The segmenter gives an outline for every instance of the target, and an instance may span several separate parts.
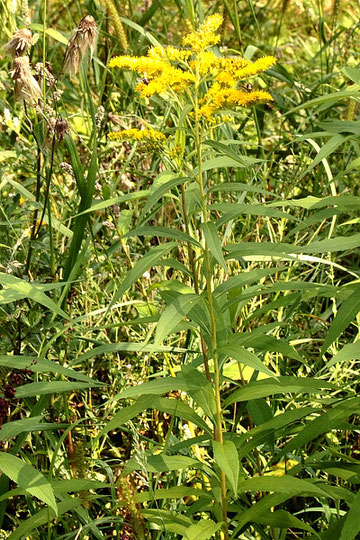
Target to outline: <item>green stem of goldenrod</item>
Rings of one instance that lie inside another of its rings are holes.
[[[214,386],[216,409],[216,425],[214,435],[215,440],[223,445],[222,416],[220,385],[220,373],[219,360],[217,350],[217,344],[216,321],[213,300],[213,285],[210,253],[205,236],[203,234],[204,246],[204,254],[206,273],[206,284],[210,321],[211,341],[212,355],[214,367]],[[195,141],[197,157],[198,173],[198,180],[201,198],[203,223],[207,223],[209,219],[207,205],[207,197],[205,191],[202,167],[202,138],[199,120],[199,104],[198,93],[200,81],[200,77],[198,68],[196,73],[195,96]],[[229,538],[228,533],[227,510],[227,494],[225,473],[221,470],[221,496],[222,518],[224,523],[223,528],[224,536],[225,540]]]

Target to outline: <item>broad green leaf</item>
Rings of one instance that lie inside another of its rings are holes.
[[[61,516],[67,512],[72,512],[81,506],[84,501],[80,498],[73,498],[70,500],[62,501],[57,506],[56,512],[50,509],[46,508],[43,509],[22,522],[17,528],[8,538],[8,540],[21,540],[25,538],[34,538],[34,535],[29,536],[30,533],[42,525],[49,523],[49,519],[54,519],[55,516]]]
[[[352,90],[348,91],[339,91],[332,93],[327,94],[323,96],[313,99],[301,104],[294,108],[286,112],[285,115],[289,115],[299,110],[304,109],[325,103],[330,103],[339,101],[343,99],[347,99],[353,97],[360,98],[360,92],[356,90]]]
[[[356,84],[360,84],[360,69],[358,68],[347,66],[342,69],[343,73],[351,80]]]
[[[344,524],[341,531],[341,535],[339,540],[354,540],[358,538],[358,534],[360,531],[360,521],[359,517],[360,509],[360,491],[358,491],[350,508],[350,509],[346,515]]]
[[[182,294],[177,297],[164,311],[160,317],[157,327],[154,342],[154,346],[157,347],[166,337],[172,333],[175,328],[185,316],[190,316],[191,311],[201,299],[201,296],[194,294]]]
[[[177,512],[172,512],[168,510],[163,510],[158,508],[156,509],[146,509],[141,512],[142,516],[144,516],[147,521],[156,525],[158,529],[164,530],[164,528],[166,532],[174,533],[181,536],[183,539],[188,529],[193,523],[191,519],[183,514],[182,515]]]
[[[360,414],[360,398],[353,398],[344,401],[338,404],[328,411],[321,414],[321,408],[319,411],[320,416],[319,416],[310,422],[308,421],[300,432],[283,447],[277,455],[277,459],[296,449],[305,448],[308,443],[315,440],[320,434],[327,433],[336,427],[339,422],[353,414]]]
[[[105,489],[111,487],[111,485],[107,483],[89,479],[85,478],[74,478],[70,479],[64,479],[50,482],[55,494],[60,494],[73,492],[78,493],[82,491],[101,489]]]
[[[110,421],[106,423],[104,427],[99,434],[98,438],[115,429],[119,428],[127,422],[132,419],[140,413],[148,408],[150,408],[153,402],[153,395],[146,395],[148,396],[143,396],[134,404],[126,407],[117,412]]]
[[[263,162],[261,159],[254,158],[246,156],[239,156],[236,160],[232,158],[224,156],[220,157],[215,157],[207,160],[203,162],[202,169],[204,171],[221,168],[247,168],[252,167],[256,164]],[[197,174],[197,169],[198,168],[194,169],[194,174]]]
[[[228,272],[225,260],[223,255],[221,242],[215,226],[212,222],[208,222],[201,225],[204,235],[206,243],[210,252],[217,262],[222,266],[226,273]]]
[[[183,539],[186,540],[207,540],[213,537],[214,534],[220,530],[222,526],[222,522],[216,524],[214,521],[210,520],[201,519],[198,523],[191,525],[187,530]]]
[[[331,154],[342,144],[348,139],[340,134],[336,134],[327,141],[310,165],[306,169],[300,176],[299,179],[301,179],[305,176],[317,165]]]
[[[47,359],[33,356],[15,355],[0,355],[0,366],[16,369],[28,369],[37,373],[47,373],[45,372],[57,373],[85,382],[93,384],[97,381],[89,377],[68,367],[64,367],[57,363]]]
[[[239,483],[238,488],[238,492],[244,492],[251,491],[255,492],[260,491],[268,491],[276,493],[285,493],[292,496],[316,496],[327,497],[328,495],[325,491],[321,489],[321,483],[316,484],[310,481],[290,476],[274,477],[269,477],[264,476],[260,477],[253,477]]]
[[[46,34],[64,45],[68,45],[68,39],[59,32],[56,30],[52,28],[46,28],[45,31]],[[37,32],[42,33],[43,31],[43,25],[38,23],[31,23],[30,26],[31,29],[36,31]]]
[[[230,483],[232,489],[235,496],[237,496],[238,490],[238,486],[240,470],[240,466],[237,449],[234,443],[230,440],[226,440],[221,444],[220,442],[214,441],[213,442],[214,460],[217,465],[226,476],[226,477]]]
[[[243,347],[235,344],[230,344],[223,346],[219,348],[219,353],[222,355],[228,356],[241,363],[265,374],[276,379],[276,375],[253,353],[249,351]]]
[[[69,320],[69,316],[55,304],[55,302],[46,295],[37,284],[28,282],[20,279],[10,274],[0,273],[0,284],[7,288],[12,290],[16,295],[21,294],[23,298],[28,298],[39,303],[58,315]]]
[[[199,415],[195,413],[194,409],[185,402],[180,399],[165,398],[157,397],[153,396],[151,408],[167,413],[191,422],[196,425],[201,429],[208,433],[212,433],[211,428],[207,424]]]
[[[172,239],[181,242],[190,243],[195,245],[200,248],[203,246],[199,243],[196,239],[185,233],[176,229],[167,227],[153,226],[147,227],[140,227],[132,230],[124,235],[124,238],[138,236],[149,236],[153,237],[157,236]]]
[[[251,204],[229,203],[214,203],[208,206],[211,211],[224,212],[224,215],[216,221],[217,228],[228,222],[235,219],[239,216],[244,215],[267,216],[282,219],[296,220],[298,219],[288,213],[276,209],[270,206]]]
[[[234,391],[224,402],[224,407],[225,407],[237,401],[247,401],[252,399],[256,399],[276,394],[299,393],[307,394],[308,393],[321,393],[325,389],[333,389],[334,385],[328,382],[319,379],[304,377],[281,376],[276,380],[270,379],[272,380],[266,379],[249,383],[244,387]]]
[[[225,191],[226,192],[238,192],[236,191],[245,192],[258,193],[260,194],[274,196],[274,194],[268,191],[250,184],[246,184],[234,182],[228,182],[217,185],[213,186],[208,190],[211,192]],[[276,198],[279,196],[275,196]]]
[[[200,406],[208,417],[213,421],[215,420],[216,412],[216,405],[213,387],[212,386],[203,373],[189,365],[182,365],[182,372],[186,385],[186,390],[190,397],[194,400],[196,404]]]
[[[235,288],[242,287],[250,284],[255,282],[258,283],[261,279],[272,275],[275,273],[280,273],[287,268],[284,266],[278,267],[258,269],[243,272],[237,275],[234,275],[229,278],[216,287],[214,291],[214,296],[218,296],[228,292]]]
[[[257,517],[257,522],[262,524],[281,529],[296,528],[310,532],[320,538],[316,532],[311,526],[292,515],[288,512],[284,510],[277,510],[273,512],[269,511],[265,511]]]
[[[191,487],[180,485],[182,486],[176,486],[164,489],[157,489],[151,492],[147,491],[138,493],[135,496],[135,500],[137,503],[141,503],[150,501],[154,500],[171,499],[180,499],[186,497],[192,496],[203,497],[212,500],[213,495],[209,492],[204,491],[203,489],[199,489]]]
[[[61,381],[51,381],[49,382],[44,381],[40,382],[36,382],[22,385],[16,388],[16,398],[21,399],[25,397],[40,395],[54,394],[71,391],[84,389],[89,388],[96,385],[96,383],[73,382]]]
[[[263,328],[260,328],[252,332],[244,332],[240,334],[232,334],[227,339],[227,343],[221,344],[221,347],[229,345],[233,347],[243,346],[246,347],[251,347],[257,350],[273,352],[277,352],[289,357],[302,361],[300,356],[295,349],[288,344],[285,340],[276,338],[273,336],[260,333],[267,330]]]
[[[157,246],[145,254],[127,274],[125,278],[116,292],[111,302],[111,306],[130,288],[132,284],[140,278],[143,274],[146,271],[153,266],[166,254],[172,249],[178,245],[174,242],[169,242]]]
[[[94,201],[91,207],[75,215],[74,217],[82,216],[82,215],[97,211],[102,210],[111,206],[132,200],[137,200],[145,198],[149,195],[150,191],[148,190],[140,190],[142,191],[127,194],[120,196],[100,201]]]
[[[110,401],[115,401],[121,399],[135,398],[135,397],[152,394],[160,396],[169,392],[176,390],[182,391],[187,389],[187,385],[182,375],[179,374],[175,377],[163,377],[130,387],[125,388],[124,390],[114,396]]]
[[[68,251],[68,255],[64,267],[64,281],[67,281],[79,257],[85,233],[86,226],[88,222],[88,215],[82,215],[82,212],[90,208],[92,204],[98,170],[97,145],[96,137],[94,136],[93,141],[92,152],[87,175],[85,179],[77,149],[71,135],[66,135],[65,140],[70,156],[71,162],[80,192],[81,198],[78,209],[78,216],[73,220],[72,225],[73,236]]]
[[[340,362],[346,362],[355,359],[360,360],[360,340],[353,343],[350,343],[344,346],[340,351],[336,353],[333,357],[326,365],[322,370],[327,369]]]
[[[173,178],[165,183],[166,184],[162,183],[158,186],[154,183],[150,191],[150,194],[146,202],[142,213],[139,221],[141,222],[146,214],[158,201],[160,199],[168,192],[172,189],[190,180],[190,178],[186,177],[177,177]]]
[[[43,475],[31,466],[10,453],[0,452],[0,470],[13,481],[17,483],[20,487],[52,508],[57,516],[57,506],[52,487]]]
[[[3,441],[15,437],[21,433],[25,432],[36,431],[43,431],[61,429],[65,426],[63,424],[53,423],[47,423],[42,420],[44,420],[42,416],[33,416],[35,417],[30,417],[8,422],[2,425],[0,432],[0,440]]]
[[[197,469],[202,468],[203,465],[197,460],[189,457],[180,455],[170,456],[163,454],[148,455],[144,464],[147,471],[153,473],[158,473],[189,468],[193,468]],[[139,470],[141,466],[135,458],[131,458],[126,464],[122,472],[122,476],[126,476],[135,470]]]
[[[330,346],[341,334],[349,325],[360,311],[360,288],[356,288],[353,293],[343,302],[334,318],[326,335],[320,354],[323,355]]]
[[[105,345],[101,345],[91,350],[87,351],[83,354],[77,359],[77,364],[81,365],[85,360],[98,356],[102,356],[104,354],[122,351],[125,352],[149,353],[162,352],[167,352],[182,353],[189,352],[188,349],[168,346],[159,346],[155,347],[154,345],[146,343],[113,343]]]

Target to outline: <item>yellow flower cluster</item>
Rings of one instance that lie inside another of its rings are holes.
[[[189,46],[192,51],[199,53],[203,51],[207,48],[212,46],[216,44],[220,41],[220,35],[215,33],[221,25],[224,19],[219,14],[215,14],[208,17],[195,33],[193,32],[184,37],[182,43],[185,46]]]
[[[111,132],[108,136],[110,140],[128,140],[136,142],[138,141],[155,143],[164,141],[166,138],[164,134],[156,130],[150,129],[145,129],[141,130],[135,129],[130,129],[117,132]]]
[[[201,101],[201,106],[198,112],[200,117],[204,117],[208,121],[215,112],[226,107],[241,106],[252,105],[256,103],[261,103],[273,100],[271,96],[268,92],[262,91],[254,91],[248,92],[231,87],[223,87],[216,81]]]
[[[193,54],[192,51],[184,49],[179,49],[172,46],[167,46],[166,48],[162,47],[153,47],[148,51],[148,55],[150,58],[167,59],[170,61],[175,61],[184,62]]]
[[[259,73],[265,71],[270,67],[276,63],[276,57],[268,56],[259,59],[254,62],[249,61],[242,58],[231,58],[219,59],[217,66],[219,72],[216,77],[216,80],[221,83],[231,86],[235,86],[237,82],[246,78],[257,75]]]
[[[109,62],[109,67],[118,67],[139,73],[142,77],[135,88],[144,98],[157,94],[163,94],[170,90],[183,94],[191,84],[196,84],[200,89],[200,82],[199,77],[206,77],[213,80],[213,84],[200,101],[200,107],[197,117],[209,121],[213,114],[225,107],[244,106],[272,100],[271,94],[263,91],[244,91],[237,87],[239,82],[266,70],[276,63],[276,59],[271,56],[264,57],[252,62],[241,57],[223,58],[217,57],[213,52],[205,50],[219,42],[220,37],[216,32],[222,23],[223,19],[218,13],[207,18],[197,31],[192,32],[183,38],[183,44],[188,49],[179,49],[171,46],[167,47],[152,47],[149,51],[147,56],[138,57],[124,56],[114,58]],[[171,62],[181,63],[181,69],[174,66]]]
[[[137,85],[136,90],[139,91],[142,97],[147,97],[156,94],[160,94],[171,88],[178,92],[183,92],[191,82],[195,82],[195,76],[191,73],[182,71],[182,70],[172,66],[166,59],[159,58],[158,54],[161,48],[151,49],[152,56],[142,57],[121,56],[113,58],[109,63],[109,67],[117,67],[136,72],[144,76],[144,79]],[[172,51],[177,51],[174,47]]]

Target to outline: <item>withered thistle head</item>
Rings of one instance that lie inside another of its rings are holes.
[[[21,29],[17,30],[8,43],[3,46],[4,52],[14,58],[22,55],[32,44],[32,35],[30,30],[26,28]]]
[[[76,74],[79,70],[81,61],[89,47],[91,57],[95,46],[95,42],[97,30],[96,24],[94,19],[90,14],[82,18],[74,34],[68,44],[65,54],[62,71],[71,74]]]
[[[30,63],[28,57],[24,56],[14,58],[13,68],[10,72],[10,76],[15,82],[15,100],[24,100],[31,103],[33,101],[42,97],[42,93],[39,85],[31,73]]]

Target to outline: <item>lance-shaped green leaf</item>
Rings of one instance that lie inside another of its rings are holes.
[[[321,356],[325,353],[328,348],[340,335],[348,326],[360,311],[360,288],[356,288],[353,295],[352,294],[343,302],[338,311],[331,325],[325,338],[324,343],[321,350]]]
[[[360,491],[358,491],[350,508],[350,509],[346,515],[345,521],[343,527],[341,531],[341,535],[339,540],[353,540],[358,537],[358,533],[360,532],[360,521],[359,517],[360,507]]]
[[[39,303],[58,315],[69,320],[69,316],[60,308],[56,305],[54,301],[47,296],[41,289],[39,285],[22,280],[10,274],[0,273],[0,284],[6,287],[7,290],[11,289],[14,293],[14,300],[22,298],[28,298]]]
[[[0,470],[13,481],[17,483],[20,487],[46,504],[53,509],[57,516],[57,505],[55,499],[53,490],[51,486],[44,476],[30,465],[13,455],[8,453],[0,452]]]
[[[197,523],[192,525],[187,529],[183,540],[207,540],[214,537],[212,536],[222,528],[222,522],[216,523],[210,519],[208,520],[202,519]]]
[[[212,255],[220,265],[224,268],[225,272],[227,272],[227,268],[226,264],[222,250],[222,247],[220,239],[218,235],[217,229],[213,223],[209,221],[209,222],[202,224],[202,228],[205,238],[206,243]]]
[[[140,278],[143,274],[146,271],[157,263],[164,255],[177,246],[176,242],[169,242],[164,244],[159,245],[152,249],[144,255],[128,273],[116,292],[110,304],[109,308],[130,288],[132,284]]]
[[[238,487],[240,468],[238,453],[235,445],[231,440],[226,440],[222,443],[217,441],[213,441],[213,445],[214,457],[215,462],[221,470],[226,476],[232,488],[234,495],[236,496],[238,491]]]
[[[224,402],[225,407],[237,401],[246,401],[276,394],[293,393],[321,393],[325,389],[332,389],[336,387],[333,384],[319,379],[304,377],[280,376],[277,380],[271,379],[266,379],[248,383],[246,386],[234,391]]]
[[[200,243],[189,235],[183,232],[173,228],[168,227],[154,226],[150,226],[146,227],[140,227],[132,230],[124,235],[124,238],[128,237],[141,236],[162,237],[178,241],[178,242],[189,243],[193,244],[200,248],[202,247]]]
[[[235,344],[230,344],[223,346],[219,348],[219,353],[228,357],[230,357],[239,362],[256,370],[266,374],[271,377],[274,377],[276,380],[276,375],[253,353],[249,351],[243,347]]]
[[[165,309],[160,318],[157,327],[155,336],[154,345],[156,347],[169,335],[185,316],[188,316],[191,311],[201,299],[201,296],[194,294],[181,294]]]

